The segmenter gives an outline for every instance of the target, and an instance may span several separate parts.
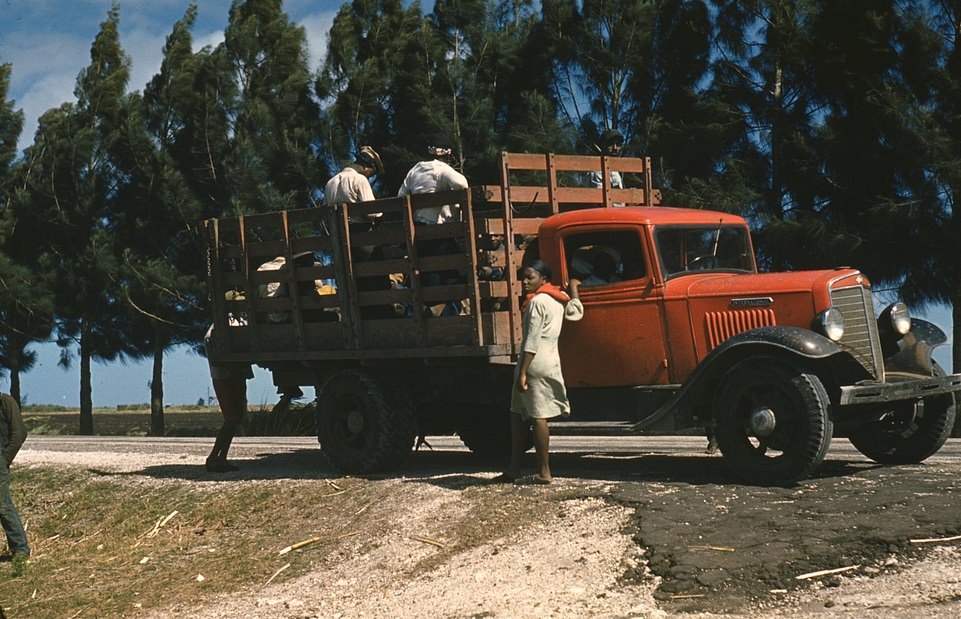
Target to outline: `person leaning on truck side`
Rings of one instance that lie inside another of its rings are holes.
[[[521,357],[515,369],[514,384],[511,395],[511,458],[508,471],[494,478],[495,482],[550,484],[552,479],[549,461],[549,436],[548,419],[571,413],[562,373],[558,348],[558,340],[564,319],[579,320],[583,315],[583,308],[577,298],[576,288],[572,288],[573,298],[551,283],[552,272],[548,264],[540,260],[533,260],[522,267],[520,276],[525,296],[522,308],[522,328]],[[523,454],[527,449],[526,438],[528,426],[533,426],[534,442],[538,472],[529,477],[520,477]]]
[[[15,561],[26,559],[31,553],[23,525],[10,493],[10,468],[27,435],[20,408],[15,399],[8,394],[0,394],[0,521],[4,530],[11,558]]]

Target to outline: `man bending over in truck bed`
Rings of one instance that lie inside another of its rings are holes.
[[[469,186],[466,177],[451,166],[449,162],[453,152],[450,141],[444,136],[433,136],[428,140],[427,151],[430,158],[416,163],[408,172],[398,192],[398,196],[404,196],[465,189]],[[462,221],[461,207],[457,204],[420,208],[415,210],[413,217],[415,225],[428,225],[441,224],[451,221]],[[454,240],[449,238],[417,241],[416,245],[418,256],[434,256],[451,254],[459,251]],[[443,285],[459,279],[460,275],[456,271],[422,272],[421,284],[427,286]],[[446,305],[452,309],[444,311],[456,313],[453,302]]]

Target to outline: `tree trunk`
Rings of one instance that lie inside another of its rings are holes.
[[[165,433],[163,395],[163,362],[167,341],[162,327],[158,323],[155,327],[151,391],[151,414],[150,435],[163,437]]]
[[[94,435],[94,430],[92,411],[92,392],[90,340],[88,321],[84,319],[81,326],[80,349],[80,424],[79,435]]]
[[[22,407],[21,394],[21,385],[19,369],[14,368],[9,369],[10,375],[10,396],[16,401],[18,405]]]

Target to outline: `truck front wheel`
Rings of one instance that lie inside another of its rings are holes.
[[[921,462],[939,450],[950,435],[956,416],[955,395],[950,393],[926,398],[920,401],[903,403],[881,416],[878,420],[851,429],[848,437],[857,450],[867,457],[881,464],[909,464]],[[943,370],[936,365],[935,374],[944,376]]]
[[[325,454],[335,468],[344,473],[367,473],[395,468],[401,465],[410,455],[416,433],[416,422],[410,402],[388,380],[361,370],[350,369],[340,371],[329,378],[318,394],[316,410],[316,423],[318,439]]]
[[[763,357],[747,359],[736,364],[723,378],[715,399],[716,437],[721,452],[736,472],[749,481],[761,484],[790,484],[808,475],[820,465],[826,455],[834,429],[829,415],[830,401],[823,385],[816,375],[806,372],[796,364],[780,358]]]

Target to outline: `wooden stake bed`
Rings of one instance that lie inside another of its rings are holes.
[[[378,200],[370,202],[207,220],[205,224],[208,242],[208,281],[215,328],[210,354],[216,361],[261,363],[427,359],[485,359],[491,363],[512,363],[516,358],[520,337],[518,269],[535,239],[540,223],[548,216],[571,209],[652,204],[659,202],[659,193],[651,188],[648,159],[502,153],[501,184],[476,186],[465,190]],[[421,207],[459,204],[463,221],[437,225],[415,225],[413,213]],[[589,172],[600,169],[606,179],[615,168],[641,188],[619,190],[586,186]],[[372,213],[384,213],[375,226],[348,224],[349,219]],[[434,316],[444,304],[452,315]]]

